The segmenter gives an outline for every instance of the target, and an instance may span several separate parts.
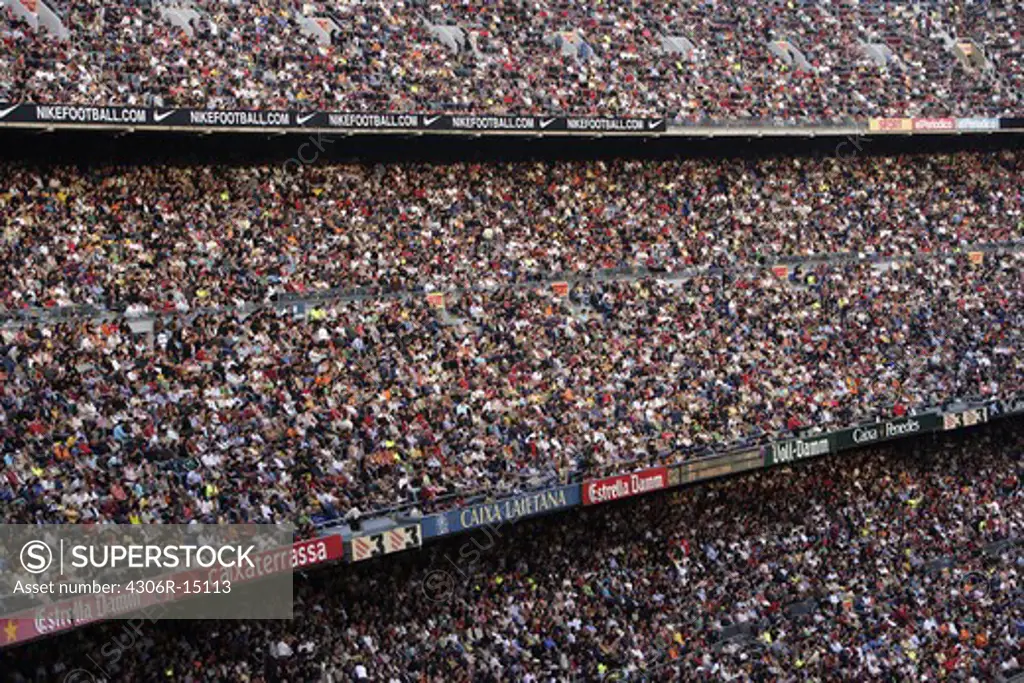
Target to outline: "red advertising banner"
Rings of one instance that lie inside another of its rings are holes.
[[[642,471],[595,480],[586,480],[583,485],[583,505],[589,505],[605,503],[662,489],[668,488],[669,484],[668,467],[656,467]]]
[[[924,131],[928,130],[935,131],[956,130],[956,119],[952,118],[915,118],[913,121],[913,130],[918,131]]]
[[[70,630],[165,603],[185,599],[185,594],[121,593],[84,595],[35,609],[31,615],[4,619],[0,624],[0,648],[26,642],[44,636]],[[253,556],[255,567],[244,570],[234,569],[190,570],[172,575],[174,579],[183,581],[195,578],[213,581],[220,579],[242,582],[285,571],[301,569],[319,564],[343,559],[343,542],[340,534],[298,542],[290,546],[262,552]],[[230,576],[217,574],[230,571]]]

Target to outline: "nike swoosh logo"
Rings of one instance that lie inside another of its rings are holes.
[[[550,126],[553,122],[557,120],[556,118],[551,118],[549,119],[542,119],[540,122],[540,128],[544,129]]]
[[[304,124],[315,116],[316,116],[316,112],[310,114],[302,116],[303,115],[297,115],[296,120],[298,125],[302,125]]]
[[[441,118],[441,116],[434,116],[432,117],[424,117],[423,122],[425,127],[428,127]]]
[[[662,124],[663,120],[664,119],[659,119],[648,123],[648,130],[652,130],[658,127]]]
[[[4,118],[10,113],[18,107],[19,105],[16,104],[8,108],[0,110],[0,119]]]
[[[154,122],[160,122],[164,120],[173,114],[177,110],[172,110],[162,113],[158,111],[154,111]]]

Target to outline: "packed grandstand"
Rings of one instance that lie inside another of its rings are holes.
[[[1024,669],[1024,608],[1020,602],[1022,434],[1020,422],[935,441],[884,448],[842,459],[834,458],[584,512],[575,517],[505,525],[475,539],[458,539],[431,551],[343,571],[320,573],[300,583],[293,622],[146,622],[134,635],[122,624],[87,629],[60,640],[62,656],[55,657],[45,648],[17,650],[2,661],[11,680],[21,683],[65,680],[76,671],[95,671],[107,681],[395,681],[785,681],[810,680],[1005,681]],[[114,656],[96,645],[121,642]]]
[[[1020,584],[1024,449],[1024,154],[1014,133],[979,136],[1024,122],[1024,13],[1006,0],[900,3],[865,0],[730,2],[539,1],[375,2],[1,0],[0,35],[0,522],[21,525],[295,525],[294,545],[276,548],[295,568],[294,620],[100,622],[129,613],[71,614],[59,600],[30,614],[5,593],[13,581],[37,581],[0,552],[0,680],[20,683],[456,681],[1011,681],[1024,676],[1024,614]],[[412,118],[422,130],[392,138],[418,154],[393,153],[380,131],[348,131],[381,149],[281,131],[286,157],[265,133],[224,132],[221,147],[186,131],[82,130],[85,120],[160,123],[182,111],[319,125],[328,112]],[[424,136],[432,120],[461,115],[484,117],[622,117],[638,148],[618,155],[600,139],[501,138],[522,153],[494,154],[455,129]],[[853,123],[856,136],[774,150],[670,146],[667,127],[800,130]],[[990,140],[920,143],[907,120]],[[902,145],[865,120],[878,116],[909,136]],[[245,155],[217,156],[234,143]]]
[[[1018,152],[806,160],[417,165],[311,167],[295,178],[274,167],[4,168],[5,258],[0,295],[12,322],[1,331],[8,482],[0,484],[10,521],[301,521],[305,527],[395,506],[450,504],[468,491],[509,491],[632,466],[670,463],[714,450],[915,412],[950,401],[1010,397],[1021,391],[1022,211]]]
[[[724,1],[639,3],[627,0],[594,3],[575,0],[468,2],[286,2],[146,1],[114,4],[85,0],[7,0],[0,30],[0,102],[127,105],[235,110],[302,110],[666,116],[677,122],[753,119],[767,122],[834,121],[875,116],[1012,116],[1020,112],[1024,80],[1020,6],[1011,0],[965,0],[897,4],[875,0],[737,3]]]
[[[0,257],[21,267],[1,274],[0,304],[9,309],[89,305],[136,314],[265,303],[281,296],[357,290],[366,293],[397,293],[486,287],[594,275],[621,268],[672,274],[709,266],[728,268],[819,255],[860,254],[885,257],[966,250],[971,246],[1024,239],[1024,218],[1018,178],[1024,171],[1024,152],[1003,152],[809,159],[626,161],[353,165],[175,166],[72,167],[0,165],[0,204],[6,232]]]
[[[67,167],[4,165],[5,260],[2,339],[3,519],[18,523],[297,523],[304,538],[392,510],[416,517],[534,490],[703,458],[859,424],[922,420],[935,407],[1003,399],[1021,393],[1022,213],[1016,150],[920,156],[655,162],[314,166],[288,177],[277,167]],[[949,675],[985,680],[1019,670],[1021,617],[1014,596],[1016,565],[976,553],[1017,537],[1019,427],[993,425],[984,435],[879,452],[692,491],[666,516],[649,513],[663,501],[534,527],[485,559],[488,568],[453,581],[454,601],[438,603],[430,593],[440,560],[429,548],[408,561],[316,576],[299,591],[296,623],[203,626],[200,638],[163,623],[103,670],[104,680],[767,680],[888,675],[913,680]],[[13,650],[12,680],[54,680],[77,668],[76,650],[108,637],[94,628],[70,637],[68,658],[38,660],[41,649]],[[894,547],[879,530],[907,520],[911,546]],[[792,618],[786,608],[814,603]],[[8,640],[24,625],[8,621]]]

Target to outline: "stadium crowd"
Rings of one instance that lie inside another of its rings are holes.
[[[869,156],[866,140],[861,154],[850,144],[843,158],[735,160],[617,161],[499,164],[423,164],[214,167],[145,166],[97,168],[0,166],[0,260],[20,265],[0,273],[0,306],[10,309],[90,304],[133,313],[182,311],[357,287],[376,292],[484,286],[551,278],[558,273],[587,275],[606,268],[644,268],[660,272],[826,253],[913,254],[1024,238],[1024,203],[1018,178],[1024,173],[1023,156],[1014,151],[895,157]]]
[[[352,165],[204,166],[0,166],[0,386],[0,521],[7,523],[296,523],[306,536],[317,526],[404,505],[428,512],[485,496],[680,460],[789,435],[905,415],[949,401],[1014,395],[1024,390],[1024,254],[1008,249],[968,257],[971,246],[1024,240],[1023,166],[1019,151],[880,157],[860,148],[835,158]],[[96,681],[461,681],[894,679],[983,681],[1024,670],[1018,559],[988,557],[982,547],[1020,536],[1024,429],[1019,423],[912,449],[900,446],[763,474],[509,530],[472,563],[455,546],[300,580],[295,621],[149,625],[141,641],[102,668]],[[1020,116],[1024,97],[1019,4],[998,0],[937,3],[668,1],[310,2],[191,0],[199,18],[183,31],[147,1],[46,0],[71,33],[58,40],[0,8],[0,101],[214,108],[668,116],[680,123],[751,119],[781,123],[880,116]],[[61,657],[0,652],[0,678],[26,683],[53,680],[90,659],[108,626],[61,639]],[[969,70],[944,46],[945,36],[974,40],[994,69]],[[78,305],[107,309],[109,318],[28,314]],[[887,257],[803,261],[782,275],[769,266],[798,257],[853,254]],[[309,17],[328,17],[337,28],[321,43],[303,25]],[[461,28],[453,51],[436,25]],[[436,594],[437,571],[453,581]]]
[[[868,116],[995,116],[1021,113],[1020,4],[1006,0],[959,3],[887,3],[879,1],[810,3],[657,2],[556,0],[540,3],[506,0],[484,3],[414,1],[410,2],[219,2],[196,0],[188,5],[198,14],[186,30],[164,19],[159,5],[143,2],[112,4],[89,0],[51,2],[71,34],[64,40],[31,29],[5,8],[0,38],[0,101],[242,109],[274,109],[669,116],[682,123],[712,120],[829,121]],[[968,68],[946,47],[944,37],[974,38],[994,69]],[[333,23],[325,42],[304,25],[319,18]],[[446,46],[435,26],[456,26],[458,38]],[[676,37],[675,48],[666,47],[666,37]],[[806,59],[794,58],[788,46]]]
[[[1023,430],[1020,421],[915,446],[906,442],[840,459],[831,458],[546,520],[503,525],[473,540],[459,537],[437,547],[352,568],[334,568],[299,581],[293,621],[229,623],[144,622],[129,646],[106,648],[124,637],[122,624],[92,628],[60,639],[60,657],[41,650],[8,652],[4,661],[14,683],[57,681],[78,666],[104,683],[141,680],[341,683],[366,680],[412,683],[527,681],[538,683],[592,681],[1005,680],[1024,669],[1021,566]]]
[[[134,334],[125,321],[82,321],[0,328],[0,493],[6,522],[186,522],[312,522],[415,501],[424,507],[484,488],[510,490],[575,474],[620,470],[632,462],[665,462],[726,445],[742,445],[794,431],[903,414],[958,398],[1006,397],[1024,389],[1021,349],[1024,253],[994,255],[974,264],[964,255],[883,265],[823,263],[799,268],[787,279],[765,270],[725,272],[678,281],[633,280],[581,283],[567,293],[548,288],[506,288],[451,297],[443,312],[421,297],[336,302],[299,314],[271,309],[157,318],[151,335]]]

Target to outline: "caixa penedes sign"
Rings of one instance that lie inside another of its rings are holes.
[[[912,418],[907,420],[886,422],[853,429],[852,434],[853,443],[860,444],[871,443],[880,439],[889,439],[912,435],[921,431],[921,423],[917,420]]]

